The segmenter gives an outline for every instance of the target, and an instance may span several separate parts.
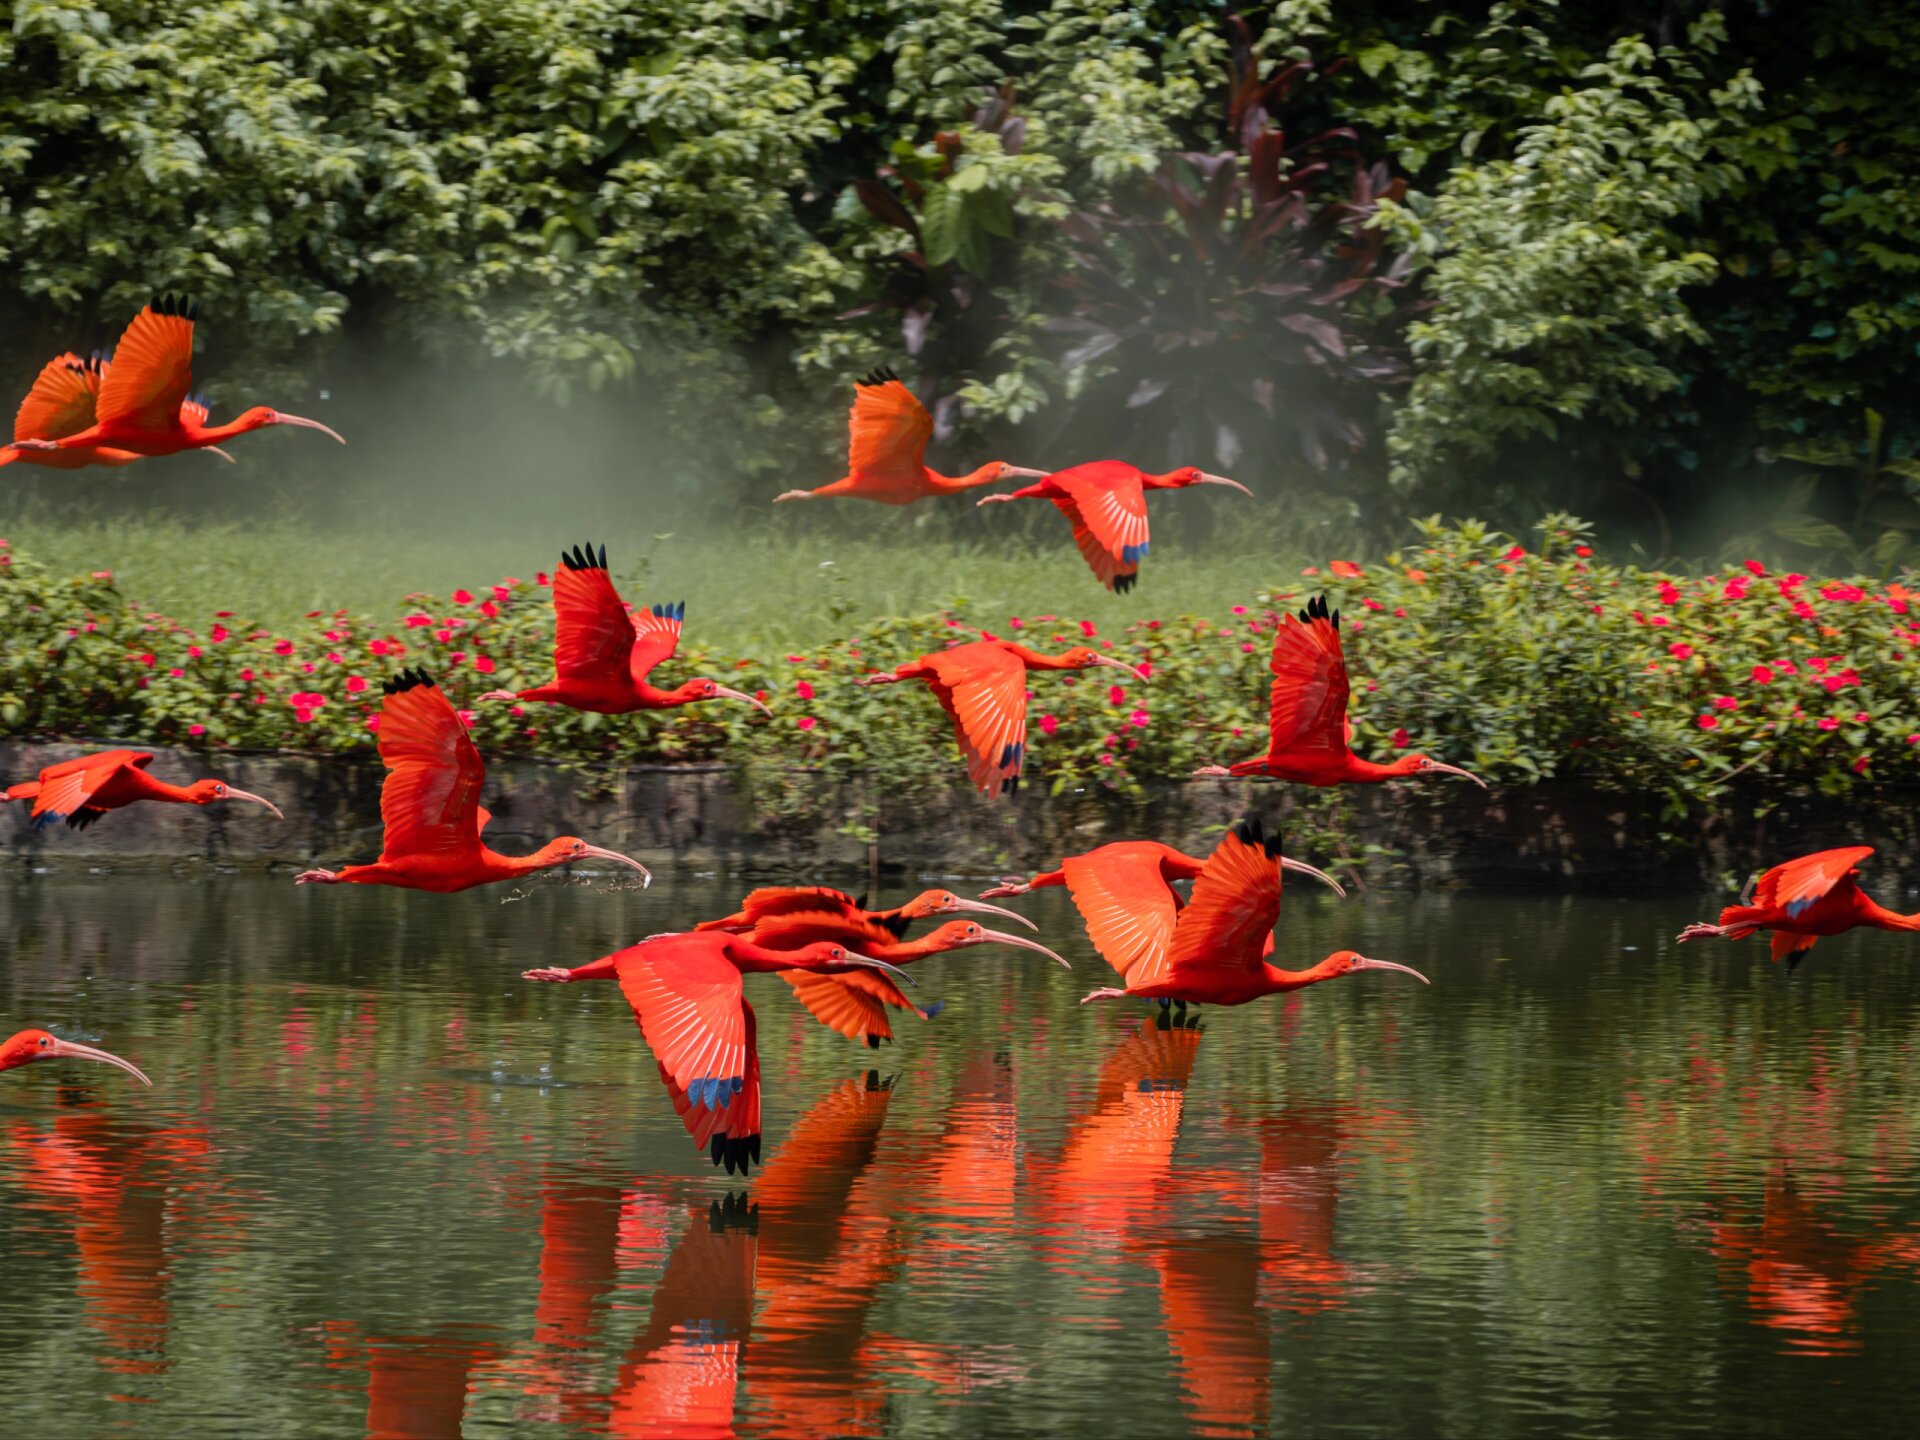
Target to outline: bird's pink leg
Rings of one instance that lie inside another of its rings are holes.
[[[857,686],[876,686],[897,683],[904,677],[890,674],[878,674],[869,676],[857,677],[851,682]]]
[[[1032,887],[1025,881],[1016,877],[1008,877],[995,887],[979,892],[978,898],[983,900],[1028,894]]]
[[[518,699],[517,692],[502,689],[486,692],[478,697],[478,702],[510,701]]]
[[[338,872],[322,869],[313,869],[299,873],[295,878],[295,884],[300,885],[318,883],[341,883],[341,878]]]
[[[1123,998],[1128,998],[1128,992],[1121,988],[1101,988],[1089,992],[1080,1003],[1084,1004],[1092,1001]]]
[[[574,977],[572,971],[564,967],[541,967],[522,972],[521,979],[538,982],[559,983],[570,982]]]
[[[1711,938],[1739,939],[1753,933],[1753,927],[1735,926],[1725,926],[1703,922],[1697,922],[1685,928],[1676,938],[1677,943],[1686,943],[1692,940]]]
[[[1192,772],[1194,777],[1231,777],[1232,773],[1228,767],[1216,765],[1208,765],[1197,769]]]

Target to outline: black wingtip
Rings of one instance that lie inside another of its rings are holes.
[[[1326,596],[1323,594],[1310,599],[1305,608],[1297,614],[1302,624],[1310,624],[1316,620],[1327,620],[1337,632],[1340,626],[1340,616],[1338,611],[1330,610]]]
[[[1113,589],[1116,594],[1125,594],[1131,592],[1137,584],[1139,576],[1135,573],[1114,576]]]
[[[889,366],[878,366],[867,375],[857,380],[855,384],[866,387],[874,387],[898,381],[900,376]]]
[[[604,543],[599,547],[597,557],[593,544],[576,545],[570,553],[563,549],[560,562],[563,569],[578,570],[607,569],[607,553]]]
[[[1259,816],[1249,813],[1236,820],[1231,827],[1231,833],[1244,844],[1262,849],[1271,858],[1277,859],[1281,852],[1281,838],[1278,825],[1274,827],[1273,833],[1269,836],[1264,823]]]
[[[434,680],[422,669],[415,667],[401,670],[397,675],[383,682],[383,694],[390,696],[397,695],[422,686],[433,688],[435,684]]]

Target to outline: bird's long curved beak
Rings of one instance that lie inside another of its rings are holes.
[[[1233,479],[1204,472],[1200,472],[1197,483],[1220,485],[1233,488],[1250,497],[1254,494],[1248,487]]]
[[[1138,680],[1144,683],[1150,679],[1147,675],[1135,667],[1124,662],[1103,656],[1094,656],[1095,663],[1125,670]]]
[[[124,1071],[150,1087],[152,1081],[134,1064],[110,1052],[80,1043],[62,1040],[56,1038],[49,1053],[53,1057],[89,1060],[111,1065]]]
[[[1357,956],[1353,963],[1355,969],[1388,970],[1407,974],[1419,980],[1424,984],[1431,983],[1424,974],[1407,966],[1397,963]]]
[[[876,969],[886,973],[908,986],[917,988],[917,982],[902,969],[887,962],[848,950],[846,964]]]
[[[1027,938],[990,930],[985,930],[977,943],[996,943],[1024,949],[1047,956],[1065,968],[1072,968],[1067,960],[1039,942]]]
[[[1485,791],[1488,789],[1487,784],[1478,777],[1465,769],[1435,761],[1429,761],[1427,768],[1431,770],[1454,775],[1470,780]]]
[[[1009,909],[995,905],[956,897],[952,904],[946,908],[953,911],[994,914],[1017,922],[1036,932],[1038,927],[1026,917]]]
[[[771,716],[771,711],[769,707],[755,697],[733,689],[716,685],[715,690],[716,696],[745,702],[756,707],[764,714]]]
[[[1345,898],[1346,893],[1343,887],[1329,875],[1314,866],[1282,855],[1280,859],[1280,868],[1305,875],[1318,881],[1335,892],[1341,898]]]
[[[281,412],[275,411],[272,423],[313,429],[324,433],[344,445],[346,442],[340,434],[322,422]]]
[[[229,786],[227,792],[226,798],[230,800],[245,800],[262,806],[268,810],[278,819],[284,820],[284,815],[277,806],[263,797],[247,792],[241,791]]]
[[[1045,479],[1053,472],[1037,469],[1008,465],[1004,469],[1000,478],[1005,479],[1012,478]]]
[[[224,450],[216,446],[203,447],[204,453],[210,454],[230,464],[238,463],[233,456]]]
[[[584,847],[580,855],[572,858],[590,856],[629,867],[639,872],[643,878],[643,888],[650,887],[651,873],[641,862],[617,852],[589,844]]]

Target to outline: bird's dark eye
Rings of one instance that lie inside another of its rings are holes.
[[[46,1049],[51,1047],[51,1039],[43,1037],[38,1042],[40,1048]]]

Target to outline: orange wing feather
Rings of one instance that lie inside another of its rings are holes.
[[[1026,669],[1017,657],[994,646],[985,646],[960,659],[951,654],[925,657],[937,677],[933,690],[954,721],[957,742],[967,762],[969,775],[977,789],[996,798],[1008,782],[1017,780],[1023,767],[1026,736]]]
[[[924,1019],[930,1017],[913,1004],[888,977],[868,972],[821,975],[798,971],[782,971],[781,976],[804,1006],[823,1025],[853,1040],[872,1044],[894,1038],[886,1012],[889,1007],[913,1012]]]
[[[604,568],[575,568],[564,565],[553,577],[556,629],[554,654],[557,674],[564,679],[615,681],[627,674],[636,639],[634,624]]]
[[[1874,853],[1873,847],[1860,846],[1824,851],[1785,862],[1767,871],[1758,882],[1755,894],[1755,906],[1782,910],[1790,916],[1796,915],[1814,901],[1824,896],[1845,879],[1856,866]]]
[[[682,630],[684,601],[669,605],[655,605],[649,610],[636,610],[629,619],[637,638],[630,651],[628,665],[631,676],[637,682],[645,679],[653,669],[676,653]]]
[[[85,360],[69,351],[44,365],[16,413],[13,439],[60,439],[91,427],[96,421],[96,402],[102,378],[102,365],[97,359]]]
[[[159,432],[173,429],[190,388],[195,308],[164,298],[145,306],[123,333],[98,391],[97,410],[100,422],[128,422],[142,430]]]
[[[1267,840],[1257,819],[1244,818],[1236,822],[1209,859],[1194,885],[1191,899],[1177,923],[1168,965],[1169,972],[1227,969],[1237,971],[1257,969],[1280,912],[1281,880],[1278,837]]]
[[[14,787],[23,793],[16,795],[9,793],[9,798],[35,798],[30,818],[36,829],[76,815],[98,791],[124,768],[143,769],[154,759],[151,753],[126,750],[112,750],[78,757],[49,767],[41,772],[36,787]]]
[[[894,485],[923,486],[924,453],[934,429],[932,416],[902,382],[883,371],[875,374],[888,376],[879,383],[859,382],[849,418],[849,472],[855,479],[868,478]]]
[[[1145,495],[1137,474],[1104,481],[1064,479],[1057,475],[1052,478],[1072,499],[1054,498],[1053,502],[1072,523],[1075,542],[1104,587],[1115,590],[1117,582],[1136,575],[1149,542],[1149,522]]]
[[[681,1114],[698,1142],[707,1143],[716,1132],[739,1138],[733,1119],[726,1120],[724,1133],[709,1128],[704,1141],[695,1126],[714,1118],[697,1112],[728,1113],[747,1092],[750,1066],[756,1083],[750,1104],[757,1113],[757,1055],[753,1045],[751,1009],[744,1000],[741,974],[721,951],[725,938],[675,935],[633,946],[615,958],[619,983],[679,1108],[683,1098],[689,1107]]]
[[[1061,865],[1072,899],[1087,924],[1089,936],[1097,950],[1130,986],[1154,983],[1164,977],[1182,901],[1166,882],[1156,857],[1111,847],[1102,847],[1086,854],[1065,859]]]
[[[1277,756],[1308,751],[1346,752],[1346,714],[1351,689],[1337,622],[1322,598],[1310,603],[1305,617],[1285,616],[1275,638],[1270,665],[1273,677],[1270,701],[1270,754]]]
[[[408,687],[386,695],[381,714],[378,749],[389,774],[382,790],[381,808],[385,831],[383,861],[415,854],[471,855],[480,849],[479,796],[484,780],[484,765],[455,709],[428,676],[405,671],[394,684]]]

